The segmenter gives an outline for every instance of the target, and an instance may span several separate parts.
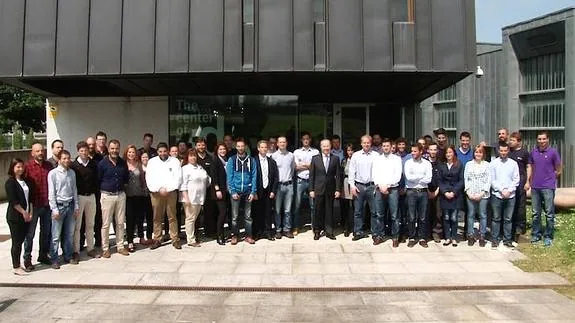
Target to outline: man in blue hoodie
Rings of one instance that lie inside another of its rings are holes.
[[[257,172],[256,161],[246,153],[246,142],[242,139],[237,139],[236,144],[237,154],[232,156],[228,161],[226,167],[228,191],[231,197],[232,221],[231,225],[232,233],[231,245],[237,245],[239,235],[238,220],[240,203],[245,201],[244,210],[244,225],[246,236],[245,241],[251,244],[255,243],[252,234],[251,204],[257,192]]]

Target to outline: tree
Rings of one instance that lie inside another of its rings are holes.
[[[0,85],[0,132],[4,133],[10,131],[17,122],[25,131],[33,130],[39,132],[45,131],[45,99],[39,95],[17,88],[7,85]]]

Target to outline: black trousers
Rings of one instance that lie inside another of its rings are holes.
[[[146,239],[151,240],[149,239],[153,239],[153,229],[154,225],[153,220],[153,210],[151,201],[151,197],[149,194],[146,198],[145,204],[146,212],[145,218],[146,222]]]
[[[99,247],[98,248],[102,247],[102,237],[101,233],[102,225],[102,213],[100,197],[101,199],[101,194],[100,192],[96,192],[95,196],[96,202],[96,214],[94,224],[95,243],[95,247]],[[84,246],[84,239],[81,238],[85,236],[85,227],[83,232],[84,232],[81,236],[80,246]],[[113,227],[115,231],[115,224]]]
[[[313,227],[314,232],[318,232],[324,230],[327,235],[333,235],[334,233],[333,209],[334,199],[334,192],[327,192],[323,195],[316,195],[314,201],[315,205]]]
[[[223,236],[224,234],[224,225],[227,219],[228,215],[229,195],[225,192],[222,191],[222,199],[220,200],[215,200],[215,205],[217,209],[217,219],[216,232],[218,236]]]
[[[353,231],[354,218],[353,220],[354,213],[354,206],[353,199],[349,199],[341,198],[340,200],[342,211],[342,223],[343,229],[345,232],[352,233]]]
[[[527,200],[526,192],[524,188],[524,183],[520,183],[516,190],[515,200],[515,205],[512,219],[513,223],[512,233],[517,234],[524,234],[526,231],[526,198]]]
[[[138,235],[139,239],[144,237],[144,229],[143,225],[147,210],[146,209],[147,206],[146,201],[149,198],[146,196],[130,196],[126,198],[126,238],[129,243],[133,243],[134,238],[135,234],[135,229],[137,228]]]
[[[269,198],[270,193],[269,186],[268,189],[264,189],[261,194],[255,202],[255,211],[252,215],[253,220],[252,227],[252,231],[256,237],[261,237],[267,233],[273,233],[272,225],[275,221],[272,210],[273,205],[275,201]]]
[[[439,196],[432,199],[429,199],[428,210],[432,233],[434,235],[438,235],[441,239],[444,236],[443,231],[443,216],[439,204]]]
[[[211,236],[215,235],[217,230],[217,217],[215,211],[216,206],[216,202],[211,194],[209,194],[210,190],[208,190],[208,194],[206,195],[206,199],[204,203],[203,210],[204,231],[206,235]]]
[[[11,236],[12,243],[11,248],[11,256],[14,269],[20,268],[20,258],[22,254],[23,244],[29,229],[29,223],[17,221],[7,221],[9,228]]]

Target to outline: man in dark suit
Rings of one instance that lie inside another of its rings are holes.
[[[257,199],[255,203],[255,213],[253,216],[253,230],[256,240],[263,237],[269,240],[275,240],[275,232],[271,225],[274,223],[274,216],[272,212],[272,206],[275,202],[275,194],[277,190],[279,178],[279,174],[277,165],[274,159],[267,157],[268,149],[267,141],[263,140],[258,142],[257,146],[258,150],[258,155],[256,159],[257,171]]]
[[[336,239],[333,232],[334,225],[333,212],[333,207],[334,199],[339,198],[341,190],[340,171],[339,157],[331,153],[331,143],[328,139],[321,140],[321,154],[313,156],[310,168],[309,189],[311,198],[315,199],[315,208],[313,224],[314,236],[314,240],[318,240],[320,236],[320,232],[324,230],[328,238],[334,240]]]

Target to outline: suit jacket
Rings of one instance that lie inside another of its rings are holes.
[[[268,164],[268,189],[275,194],[277,192],[279,180],[279,173],[276,161],[270,157],[266,157]],[[256,161],[257,171],[257,192],[258,198],[262,198],[263,190],[264,192],[263,183],[263,177],[261,165],[259,158],[259,153],[258,156],[254,157]]]
[[[30,205],[27,205],[25,195],[23,189],[14,177],[9,177],[5,184],[5,187],[9,203],[7,210],[7,221],[18,222],[25,223],[24,219],[20,213],[14,209],[14,205],[19,205],[26,210],[30,212]],[[29,180],[26,179],[25,181],[29,188],[29,201],[31,201],[33,192],[33,183]]]
[[[459,162],[455,165],[453,165],[450,170],[446,163],[442,163],[440,162],[438,166],[438,180],[440,195],[440,207],[445,210],[461,209],[463,205],[464,189],[464,166]],[[455,197],[452,199],[447,199],[443,194],[447,192],[451,192],[455,193]]]
[[[330,153],[329,163],[327,173],[323,161],[323,154],[321,153],[312,157],[309,181],[309,192],[313,191],[317,195],[333,194],[337,191],[341,191],[342,184],[341,177],[341,168],[339,159],[335,154]]]

